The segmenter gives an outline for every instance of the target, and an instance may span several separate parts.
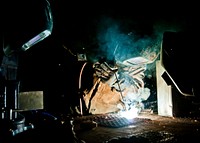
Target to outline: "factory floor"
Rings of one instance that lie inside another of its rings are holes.
[[[65,118],[64,116],[62,123],[54,117],[49,115],[42,113],[34,113],[33,116],[26,114],[26,122],[29,123],[29,121],[34,124],[34,128],[17,134],[14,136],[5,135],[4,132],[0,134],[0,143],[27,143],[44,142],[46,143],[54,141],[58,143],[66,142],[73,143],[80,143],[80,141],[87,143],[142,143],[190,143],[188,142],[199,143],[200,141],[200,118],[185,118],[169,117],[159,116],[158,114],[154,113],[147,112],[141,113],[135,118],[129,120],[120,116],[116,114],[91,115],[74,117],[72,126],[68,123],[71,123],[71,118]],[[1,127],[6,126],[2,123]]]
[[[85,117],[80,117],[76,120],[74,128],[77,136],[79,139],[83,140],[87,143],[145,143],[190,143],[188,142],[199,143],[200,141],[200,120],[193,118],[185,118],[167,117],[159,116],[158,114],[148,113],[142,113],[137,117],[129,122],[122,119],[118,120],[110,115],[102,115],[98,117],[91,116]],[[94,123],[90,125],[91,121]],[[100,120],[104,118],[104,121]],[[110,121],[105,121],[106,119]]]

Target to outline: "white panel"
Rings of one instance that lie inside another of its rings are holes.
[[[171,116],[173,116],[173,112],[172,105],[173,107],[172,100],[172,89],[170,85],[167,85],[167,84],[163,78],[162,79],[162,75],[165,71],[165,70],[161,64],[161,61],[159,60],[157,61],[156,62],[156,72],[157,88],[157,97],[158,111],[158,115],[165,116],[173,117]]]

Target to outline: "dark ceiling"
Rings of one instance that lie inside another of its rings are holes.
[[[156,29],[162,29],[166,28],[172,30],[168,27],[184,27],[184,30],[189,30],[193,31],[197,25],[197,10],[195,4],[183,3],[185,2],[177,3],[168,1],[164,2],[160,2],[130,1],[115,1],[111,2],[103,1],[97,1],[93,2],[85,1],[78,2],[80,1],[67,2],[63,0],[57,1],[51,0],[52,10],[54,17],[54,34],[58,41],[67,45],[71,48],[79,50],[80,48],[84,47],[89,49],[94,48],[97,42],[97,36],[100,28],[104,23],[104,26],[108,26],[110,24],[105,25],[107,19],[111,19],[116,22],[120,23],[121,28],[123,33],[134,32],[138,34],[152,34],[156,24]]]
[[[142,1],[138,2],[130,1],[115,1],[111,2],[105,1],[82,1],[50,0],[53,18],[53,28],[52,35],[21,55],[21,66],[23,77],[30,77],[29,73],[33,73],[39,78],[43,78],[44,74],[48,78],[52,76],[56,78],[62,68],[65,68],[70,65],[74,66],[73,62],[76,60],[63,46],[64,45],[76,54],[80,52],[84,48],[88,51],[95,51],[98,47],[97,36],[101,30],[98,28],[104,28],[109,27],[108,19],[115,22],[120,23],[121,32],[127,34],[134,32],[142,37],[154,33],[155,28],[161,31],[175,28],[185,30],[193,31],[197,32],[198,28],[197,11],[195,4],[190,5],[190,4],[182,2],[178,3],[168,1],[164,2],[148,2]],[[13,10],[4,8],[5,12],[14,13],[16,12]],[[15,7],[20,3],[17,2],[13,3],[11,0],[11,5]],[[13,26],[17,18],[13,17]],[[31,27],[33,23],[26,23]],[[25,16],[26,12],[24,12]]]

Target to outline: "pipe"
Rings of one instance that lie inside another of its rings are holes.
[[[87,63],[88,62],[85,62],[82,67],[79,75],[79,92],[81,89],[81,84],[82,74],[83,70]],[[80,96],[80,111],[81,115],[83,115],[82,104],[82,100]]]

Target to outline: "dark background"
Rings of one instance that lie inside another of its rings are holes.
[[[190,40],[186,43],[194,42],[192,37],[195,37],[195,44],[193,43],[192,50],[183,44],[184,50],[184,56],[181,56],[182,51],[176,52],[177,53],[176,57],[187,58],[187,62],[181,63],[180,67],[183,77],[188,74],[182,70],[186,63],[186,68],[196,68],[198,59],[194,58],[193,53],[198,56],[195,51],[198,49],[196,34],[198,36],[199,27],[198,16],[198,10],[196,3],[161,1],[163,2],[127,1],[115,1],[111,2],[105,1],[96,1],[92,2],[88,1],[78,1],[50,0],[53,17],[53,29],[52,34],[44,40],[20,55],[19,74],[19,78],[21,81],[21,91],[32,90],[45,90],[45,106],[51,110],[58,110],[56,108],[64,110],[68,104],[77,104],[78,102],[77,98],[78,94],[78,81],[80,69],[84,62],[78,62],[76,56],[72,55],[68,50],[72,51],[74,54],[82,52],[84,46],[86,52],[90,53],[94,51],[98,48],[96,39],[97,31],[101,19],[106,16],[121,21],[123,24],[125,32],[134,29],[137,34],[151,34],[155,23],[159,22],[161,25],[157,27],[161,29],[167,27],[181,25],[182,31],[190,33]],[[22,1],[15,3],[11,2],[12,8],[4,8],[4,12],[3,15],[7,16],[7,12],[14,23],[10,25],[14,27],[17,20],[14,9],[20,5],[19,9],[23,10]],[[90,77],[92,71],[90,66],[88,69],[86,76]],[[31,30],[35,23],[27,23]],[[64,44],[69,50],[62,48]],[[191,51],[187,55],[187,49]],[[91,78],[86,78],[89,82]],[[126,24],[128,23],[135,23],[133,24]],[[190,77],[193,79],[194,75]],[[26,12],[24,12],[24,13],[26,17]]]

